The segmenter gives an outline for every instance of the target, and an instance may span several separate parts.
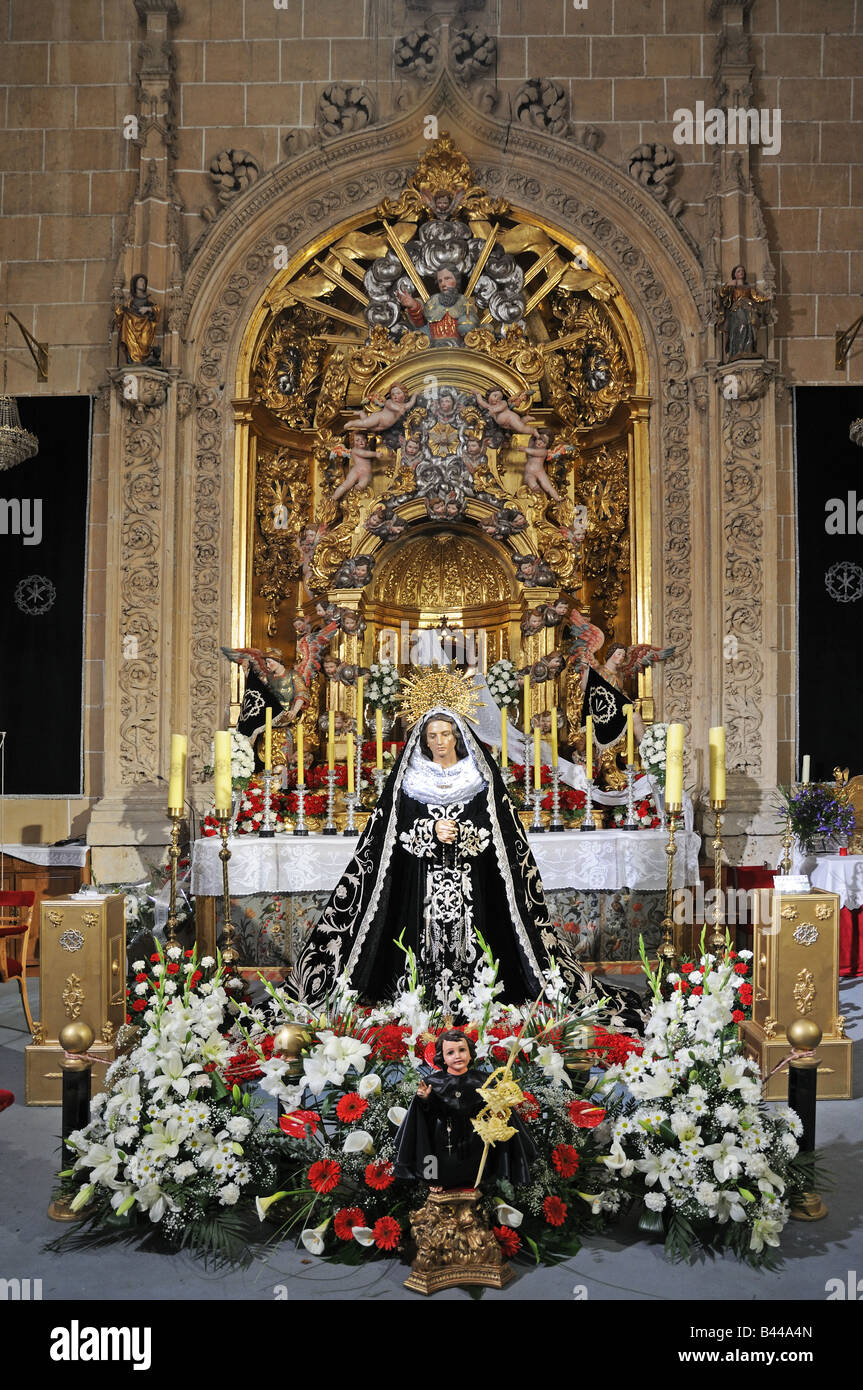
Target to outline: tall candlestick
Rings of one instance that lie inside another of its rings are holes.
[[[558,767],[558,713],[556,703],[553,702],[551,709],[551,736],[552,768]]]
[[[541,739],[540,730],[537,725],[533,730],[534,736],[534,788],[538,791],[541,787]]]
[[[269,771],[272,767],[272,707],[267,707],[265,714],[264,764],[265,770]]]
[[[187,736],[179,734],[171,734],[171,751],[168,804],[170,815],[182,815],[184,806],[185,796],[187,749]]]
[[[231,740],[230,731],[216,731],[214,735],[214,796],[216,813],[226,817],[230,815],[232,800],[231,789]]]
[[[355,789],[354,772],[354,736],[352,732],[348,732],[347,737],[347,788],[348,794],[353,794]]]
[[[506,768],[508,760],[508,749],[507,745],[508,735],[508,723],[506,707],[501,708],[501,767]]]
[[[376,760],[376,769],[381,771],[383,767],[382,756],[383,751],[382,744],[382,711],[379,706],[375,711]]]
[[[364,720],[363,700],[364,688],[364,678],[359,676],[357,682],[356,711],[356,717],[357,737],[359,742],[362,743]]]
[[[623,712],[626,717],[626,760],[628,765],[634,765],[634,740],[633,717],[633,707],[630,703],[623,706]]]
[[[593,776],[593,719],[592,715],[588,715],[586,719],[586,774],[588,781],[591,781]]]
[[[524,731],[525,739],[528,739],[530,735],[530,679],[529,675],[525,675],[523,689],[524,713]]]
[[[810,755],[803,755],[801,773],[801,784],[809,784],[810,780]]]
[[[724,802],[726,798],[726,732],[724,726],[716,726],[709,729],[709,758],[710,780],[710,795],[712,803]]]
[[[296,727],[297,731],[296,751],[297,753],[297,783],[298,787],[304,785],[305,778],[304,761],[304,728],[301,715]]]
[[[668,726],[666,745],[666,774],[665,799],[667,808],[675,807],[679,808],[682,804],[683,773],[684,729],[683,724],[673,723]]]
[[[335,764],[335,730],[334,719],[335,711],[331,708],[328,713],[328,738],[327,745],[328,771],[333,773]]]

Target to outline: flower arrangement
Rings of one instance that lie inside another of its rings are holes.
[[[646,731],[639,745],[639,754],[644,771],[655,778],[663,788],[665,784],[667,724],[652,724]]]
[[[250,740],[237,729],[233,727],[230,731],[231,739],[231,772],[232,786],[236,789],[245,789],[249,778],[253,775],[255,767],[255,756]],[[211,761],[203,771],[208,775],[212,774],[215,760],[214,744],[211,740]]]
[[[371,665],[364,686],[364,701],[375,710],[379,708],[387,713],[396,707],[401,690],[401,685],[398,669],[392,661],[386,660]]]
[[[651,794],[635,802],[634,807],[636,819],[641,828],[652,829],[660,827],[662,823],[658,815],[654,798]],[[627,812],[625,806],[617,805],[612,810],[612,825],[618,827],[625,825]]]
[[[825,839],[837,841],[849,838],[854,832],[856,823],[853,805],[839,801],[829,787],[815,783],[807,783],[795,790],[779,788],[790,818],[792,830],[804,854],[816,851],[818,841]]]
[[[501,659],[494,663],[487,673],[486,678],[487,686],[499,708],[507,707],[517,704],[519,697],[519,688],[514,665],[509,659]]]
[[[107,1078],[109,1090],[91,1101],[91,1123],[68,1137],[68,1146],[78,1157],[60,1176],[72,1211],[85,1211],[90,1227],[110,1226],[146,1234],[155,1231],[169,1243],[241,1261],[248,1250],[250,1203],[240,1200],[272,1182],[276,1167],[266,1133],[249,1095],[225,1084],[224,1075],[234,1048],[229,1038],[239,1006],[235,1001],[243,982],[207,956],[198,964],[194,954],[175,946],[134,963],[127,1016],[140,1030],[131,1051],[111,1065]]]
[[[672,1259],[689,1258],[698,1250],[729,1248],[740,1258],[754,1265],[765,1263],[765,1247],[776,1246],[789,1215],[788,1196],[802,1184],[802,1164],[796,1161],[801,1123],[789,1108],[773,1109],[761,1100],[761,1077],[756,1063],[742,1053],[734,1025],[743,978],[735,961],[706,955],[684,974],[668,976],[675,989],[667,1002],[662,999],[658,976],[649,969],[642,942],[641,952],[654,1000],[643,1053],[606,1072],[605,1085],[622,1082],[632,1097],[612,1127],[612,1144],[607,1162],[624,1176],[635,1176],[642,1203],[640,1229],[664,1234],[666,1252]]]
[[[264,788],[259,777],[249,778],[240,798],[236,812],[234,833],[239,835],[255,833],[260,830],[264,817]],[[288,818],[296,812],[296,795],[292,797],[274,785],[271,790],[271,808],[273,829],[277,832],[283,832],[290,828]],[[205,837],[219,835],[219,823],[212,811],[201,821],[201,835]],[[311,814],[309,803],[310,798],[306,799],[306,810]]]
[[[561,820],[568,825],[578,825],[583,820],[586,807],[586,793],[582,790],[561,784],[559,788],[559,809]],[[553,810],[553,793],[549,792],[541,801],[542,810]]]

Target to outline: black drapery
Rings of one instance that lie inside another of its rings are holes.
[[[593,719],[594,740],[600,749],[604,749],[616,743],[626,729],[626,717],[622,710],[628,701],[626,696],[612,685],[591,666],[588,671],[583,704],[583,719],[589,714]]]

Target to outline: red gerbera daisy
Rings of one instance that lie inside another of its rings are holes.
[[[559,1145],[553,1150],[552,1157],[553,1165],[561,1176],[568,1178],[573,1176],[579,1167],[579,1156],[577,1150],[572,1146],[564,1143]]]
[[[371,1188],[377,1191],[385,1191],[395,1180],[391,1162],[368,1163],[365,1170],[365,1182]]]
[[[352,1123],[360,1119],[368,1108],[368,1101],[353,1091],[341,1097],[336,1106],[336,1112],[339,1120],[345,1123]]]
[[[567,1212],[567,1206],[558,1196],[548,1195],[543,1202],[543,1212],[547,1223],[553,1226],[562,1226],[566,1220]]]
[[[341,1175],[341,1167],[337,1162],[330,1160],[320,1160],[312,1164],[308,1172],[308,1178],[311,1186],[317,1193],[324,1194],[328,1193],[338,1186]]]
[[[359,1207],[343,1208],[336,1212],[334,1218],[334,1230],[337,1237],[344,1242],[353,1240],[353,1227],[364,1227],[366,1223],[365,1215]]]
[[[520,1118],[526,1122],[530,1122],[538,1119],[540,1114],[539,1102],[533,1093],[526,1091],[523,1094],[523,1100],[516,1108]]]
[[[375,1244],[380,1250],[392,1250],[397,1248],[401,1237],[401,1226],[393,1217],[385,1216],[377,1220],[372,1231]]]
[[[320,1121],[317,1112],[301,1109],[285,1114],[279,1118],[279,1128],[290,1137],[302,1139],[306,1137],[308,1130],[313,1136],[316,1132]]]
[[[577,1128],[593,1128],[598,1126],[605,1117],[606,1110],[581,1099],[576,1099],[569,1102],[568,1113],[571,1121]]]
[[[503,1226],[492,1227],[492,1232],[506,1257],[511,1258],[516,1255],[520,1248],[521,1242],[519,1235],[511,1228]]]

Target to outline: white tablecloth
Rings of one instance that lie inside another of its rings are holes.
[[[605,831],[532,834],[528,837],[546,890],[569,888],[612,891],[626,887],[642,891],[664,890],[666,878],[666,834],[663,830]],[[306,838],[294,838],[289,834],[279,834],[271,841],[245,835],[230,837],[229,885],[233,896],[245,896],[267,892],[298,893],[333,889],[356,848],[357,839],[312,833]],[[195,841],[192,856],[192,894],[219,897],[223,888],[218,836]],[[677,832],[674,887],[697,884],[700,838],[692,832]]]
[[[808,874],[812,888],[836,893],[840,900],[840,906],[855,910],[863,906],[863,855],[820,854],[804,856],[795,851],[792,867],[794,873]]]
[[[88,848],[87,844],[81,845],[53,846],[38,844],[3,844],[0,849],[3,855],[15,858],[24,862],[44,867],[86,867]]]

